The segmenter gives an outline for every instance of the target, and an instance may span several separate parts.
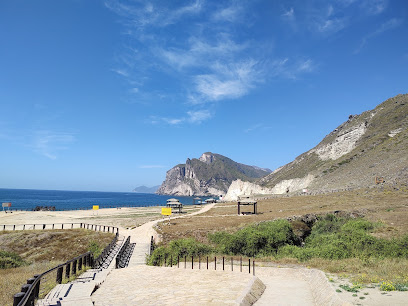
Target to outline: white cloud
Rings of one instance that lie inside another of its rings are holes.
[[[218,21],[224,21],[233,22],[238,20],[241,16],[243,9],[242,7],[236,4],[230,6],[222,8],[216,11],[213,15],[213,20]]]
[[[166,168],[165,166],[159,165],[142,165],[140,166],[139,167],[139,168],[143,169],[147,169],[162,168]]]
[[[398,27],[403,23],[403,19],[393,18],[382,24],[381,24],[379,28],[373,32],[372,32],[367,35],[362,39],[360,44],[354,53],[359,53],[365,46],[369,40],[385,32],[393,29]]]
[[[165,117],[151,116],[150,118],[150,122],[151,124],[155,124],[164,123],[170,125],[179,125],[185,123],[192,123],[199,124],[206,120],[211,119],[212,115],[210,111],[205,109],[200,109],[202,110],[195,110],[187,111],[186,116],[185,116],[178,118],[171,118]]]
[[[304,72],[311,72],[315,69],[314,64],[311,59],[306,59],[308,60],[300,61],[298,64],[296,69],[299,73]]]
[[[66,150],[68,145],[75,141],[75,137],[72,133],[57,132],[46,130],[41,130],[35,132],[32,136],[31,144],[29,146],[36,152],[48,158],[53,160],[57,159],[57,152],[62,150]]]
[[[111,69],[112,71],[122,76],[127,77],[129,76],[129,74],[126,70],[120,69]]]
[[[316,26],[317,30],[322,33],[334,33],[339,31],[346,27],[346,22],[344,19],[336,18],[331,18],[333,19],[327,18],[329,19],[324,19],[317,23]]]
[[[247,134],[248,133],[256,130],[262,127],[262,124],[258,124],[254,125],[244,130]]]
[[[192,123],[200,123],[206,120],[211,118],[211,114],[210,111],[206,110],[202,110],[198,111],[191,111],[187,112],[188,116],[188,121]]]
[[[289,58],[285,58],[280,60],[276,60],[269,66],[271,66],[269,70],[270,74],[275,77],[281,77],[291,79],[297,79],[301,75],[305,73],[309,73],[315,70],[316,65],[311,59],[295,60],[290,60]]]
[[[364,0],[361,5],[364,11],[365,10],[368,14],[372,15],[376,15],[380,14],[385,10],[388,5],[388,0]]]
[[[228,4],[202,1],[188,1],[183,4],[167,1],[160,2],[132,1],[125,5],[119,0],[106,0],[106,6],[122,17],[122,22],[126,30],[126,46],[122,54],[117,56],[120,69],[113,70],[119,74],[125,76],[129,84],[128,94],[133,96],[128,100],[135,99],[136,94],[138,100],[152,103],[165,103],[152,94],[152,89],[156,84],[155,80],[169,80],[166,99],[181,102],[176,105],[181,116],[153,116],[148,119],[150,123],[176,126],[189,123],[200,123],[212,117],[216,113],[196,109],[197,105],[214,104],[221,101],[240,98],[248,94],[268,77],[295,79],[301,74],[313,71],[315,65],[309,58],[299,62],[291,58],[280,60],[269,60],[271,40],[267,37],[261,42],[248,31],[254,24],[254,17],[249,15],[251,2],[232,1]],[[293,27],[296,28],[295,16],[302,11],[296,7],[290,7],[282,13],[282,18],[293,21]],[[333,8],[328,7],[324,14],[332,19]],[[334,27],[328,24],[322,27]],[[240,32],[240,26],[245,28]],[[269,48],[262,48],[265,44]]]
[[[162,118],[162,120],[171,125],[177,125],[183,122],[185,120],[182,118],[178,119],[174,118]]]
[[[180,70],[185,68],[200,67],[208,67],[213,61],[221,59],[233,59],[237,53],[241,52],[247,48],[247,44],[245,43],[238,44],[231,40],[227,34],[221,33],[214,43],[210,43],[205,38],[190,37],[188,44],[188,49],[179,49],[173,48],[165,50],[166,49],[159,49],[158,52],[159,56],[169,65],[176,70]]]
[[[264,126],[263,124],[259,123],[260,124],[256,124],[244,130],[245,133],[249,133],[257,130],[266,131],[264,130],[269,130],[273,127],[269,126]]]
[[[260,77],[261,75],[261,70],[257,68],[257,62],[252,59],[243,62],[226,65],[217,62],[211,67],[214,73],[196,76],[195,80],[197,93],[206,101],[216,101],[224,99],[238,98],[248,93],[249,89],[253,87],[255,83],[261,81]]]
[[[148,26],[163,27],[176,23],[184,16],[193,15],[200,13],[202,6],[202,0],[197,0],[189,4],[176,9],[168,8],[162,6],[158,7],[151,3],[135,2],[131,5],[122,4],[119,0],[106,0],[104,5],[119,15],[127,19],[125,23],[128,26],[139,28],[144,28]]]

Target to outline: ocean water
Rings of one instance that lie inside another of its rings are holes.
[[[82,191],[68,191],[46,190],[12,189],[0,189],[0,202],[12,202],[11,210],[31,210],[38,206],[55,206],[56,210],[92,209],[92,205],[99,205],[100,208],[117,207],[123,207],[127,206],[138,207],[164,205],[169,198],[176,198],[184,205],[193,205],[193,197],[167,196],[152,194],[147,194],[128,192],[104,192]],[[204,200],[209,197],[200,197]]]

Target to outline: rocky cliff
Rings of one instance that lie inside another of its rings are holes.
[[[300,155],[293,161],[279,168],[268,175],[251,184],[243,183],[233,183],[225,197],[233,201],[238,195],[263,194],[269,193],[276,194],[299,192],[306,188],[310,192],[328,192],[333,190],[371,187],[377,184],[375,178],[382,178],[386,183],[396,188],[408,185],[408,95],[404,94],[389,99],[379,105],[374,109],[358,115],[350,115],[348,120],[335,129],[328,135],[314,148]]]
[[[203,154],[199,159],[187,159],[186,163],[175,166],[167,172],[165,180],[156,193],[161,194],[185,196],[199,195],[200,196],[213,195],[217,196],[221,195],[225,195],[232,181],[238,179],[245,181],[253,181],[262,177],[270,173],[270,169],[263,169],[258,167],[245,165],[234,161],[222,155],[209,152]]]

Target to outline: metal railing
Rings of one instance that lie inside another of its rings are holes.
[[[101,268],[102,265],[107,259],[116,245],[116,242],[117,244],[119,234],[117,232],[116,234],[112,241],[111,242],[94,261],[93,266],[93,268],[97,268],[97,269]]]
[[[121,247],[116,257],[116,269],[126,267],[128,259],[130,256],[131,255],[130,236],[128,236],[126,240]]]
[[[218,262],[218,267],[224,271],[226,270],[227,266],[230,266],[232,272],[234,270],[234,266],[239,266],[240,272],[243,272],[243,267],[248,266],[248,273],[255,275],[255,260],[250,258],[247,258],[248,262],[247,265],[241,256],[238,260],[238,263],[236,259],[234,264],[234,257],[229,257],[230,264],[227,264],[228,258],[224,257],[219,257],[218,261],[215,255],[214,260],[209,261],[208,255],[203,262],[201,256],[195,257],[191,255],[191,269],[197,268],[200,270],[204,265],[203,269],[210,270],[212,264],[215,270],[217,270],[217,264]],[[173,264],[179,268],[180,264],[183,260],[180,256],[177,256],[177,260],[171,256],[164,256],[163,258],[159,256],[157,260],[152,265],[159,266],[165,266],[173,267]],[[186,256],[184,256],[184,264],[184,268],[187,268],[187,266],[190,266],[190,256],[188,261]]]
[[[48,293],[46,289],[42,290],[39,288],[42,283],[49,291],[57,284],[61,284],[64,277],[66,281],[69,280],[71,276],[76,275],[85,267],[100,268],[111,253],[117,243],[119,234],[117,229],[116,235],[109,244],[95,260],[91,252],[85,253],[51,269],[41,274],[34,275],[34,277],[27,280],[27,284],[23,285],[20,292],[14,295],[13,306],[17,306],[34,305],[34,301],[40,296],[44,296]],[[52,272],[57,272],[55,277],[50,276]],[[65,273],[63,272],[65,267]]]
[[[41,274],[34,275],[34,277],[27,280],[27,284],[23,285],[21,288],[21,292],[14,295],[13,306],[34,305],[34,301],[40,296],[47,294],[46,290],[42,291],[40,287],[43,283],[44,287],[49,287],[55,284],[60,284],[63,282],[64,274],[67,281],[73,275],[77,275],[84,267],[88,267],[92,266],[93,262],[93,256],[91,252],[87,252],[66,262],[48,270]],[[56,272],[56,276],[55,281],[48,277],[52,272]],[[65,273],[63,272],[65,267]]]

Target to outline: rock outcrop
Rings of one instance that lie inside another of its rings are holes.
[[[198,159],[187,159],[186,163],[175,166],[167,172],[165,180],[156,193],[160,194],[186,196],[203,196],[212,195],[216,196],[225,195],[232,181],[238,179],[245,181],[252,181],[268,174],[270,170],[238,163],[222,155],[206,152]]]
[[[231,184],[226,195],[224,196],[223,200],[228,201],[235,201],[241,196],[246,195],[244,196],[249,196],[265,194],[272,194],[273,190],[269,188],[262,187],[259,185],[249,182],[245,182],[240,180],[236,180],[231,183]]]

